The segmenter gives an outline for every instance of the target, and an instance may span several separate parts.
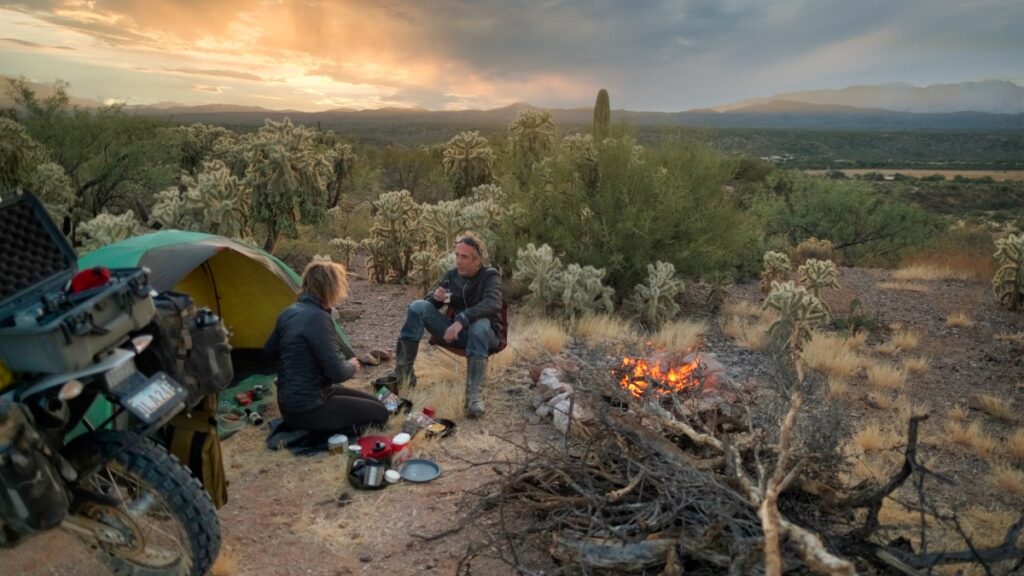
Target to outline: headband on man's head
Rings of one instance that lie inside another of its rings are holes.
[[[465,244],[469,246],[474,249],[477,253],[479,257],[483,257],[482,249],[478,241],[473,238],[468,236],[464,236],[457,239],[456,244]]]

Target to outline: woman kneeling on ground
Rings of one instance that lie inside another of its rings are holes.
[[[351,378],[362,367],[357,359],[343,360],[340,354],[340,341],[331,316],[331,308],[348,296],[348,282],[344,266],[331,262],[315,261],[306,267],[302,276],[302,290],[297,302],[283,311],[277,319],[275,328],[264,348],[264,356],[277,368],[278,402],[284,422],[291,428],[316,432],[360,435],[368,426],[385,426],[389,414],[385,405],[369,394],[344,387],[339,384]]]

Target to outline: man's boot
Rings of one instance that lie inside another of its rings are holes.
[[[469,357],[467,364],[466,405],[467,415],[472,418],[476,418],[482,416],[485,411],[483,396],[483,386],[486,378],[487,364],[487,358],[483,357]]]
[[[393,394],[398,394],[403,386],[416,387],[416,378],[413,366],[418,352],[419,341],[410,341],[397,339],[395,357],[396,363],[395,370],[375,380],[373,384],[375,389],[385,385]]]

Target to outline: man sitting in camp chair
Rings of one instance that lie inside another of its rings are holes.
[[[430,294],[424,299],[409,304],[406,321],[401,330],[396,348],[396,367],[393,373],[403,385],[415,386],[416,379],[413,367],[425,328],[434,338],[434,342],[467,357],[466,408],[468,416],[476,418],[485,413],[482,391],[486,376],[488,356],[502,347],[505,331],[501,318],[502,304],[501,276],[498,270],[486,265],[487,251],[481,239],[471,232],[467,232],[456,240],[455,250],[456,266],[445,274]],[[439,310],[447,304],[447,316]]]

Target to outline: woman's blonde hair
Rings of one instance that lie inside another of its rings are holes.
[[[329,261],[314,260],[306,266],[302,274],[302,293],[311,295],[316,298],[325,306],[331,306],[346,298],[349,293],[349,287],[346,270],[342,264]]]

